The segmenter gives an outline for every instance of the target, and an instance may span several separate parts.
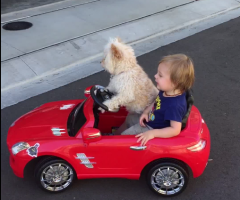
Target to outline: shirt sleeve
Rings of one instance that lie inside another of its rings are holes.
[[[174,121],[181,122],[182,122],[184,110],[183,107],[177,106],[172,106],[167,109],[166,110],[164,114],[164,120]]]

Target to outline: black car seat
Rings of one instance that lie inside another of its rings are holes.
[[[186,124],[191,111],[192,106],[194,102],[194,98],[192,94],[192,92],[193,91],[189,90],[186,92],[187,108],[187,112],[182,121],[182,131],[186,126]]]

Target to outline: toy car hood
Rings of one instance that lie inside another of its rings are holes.
[[[68,118],[71,112],[81,101],[65,101],[48,103],[41,106],[24,115],[15,121],[11,126],[9,130],[8,139],[15,142],[32,140],[51,139],[51,138],[56,140],[57,138],[68,137],[67,124]]]

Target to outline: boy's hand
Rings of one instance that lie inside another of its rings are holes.
[[[145,123],[144,122],[145,119],[147,123],[149,120],[148,119],[149,117],[147,113],[143,113],[140,118],[139,122],[142,127],[146,127]]]
[[[140,138],[137,140],[137,143],[141,142],[141,146],[143,146],[150,140],[154,138],[154,136],[153,132],[149,131],[142,133],[135,136],[136,137]]]

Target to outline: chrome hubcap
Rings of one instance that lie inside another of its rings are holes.
[[[73,179],[73,172],[72,168],[67,165],[63,163],[56,163],[51,165],[50,165],[44,169],[41,175],[41,183],[43,187],[50,191],[59,191],[64,189],[70,185]]]
[[[57,175],[53,178],[53,182],[58,183],[63,179],[58,175]]]
[[[171,182],[167,180],[168,181],[164,181],[163,184],[165,186],[171,186],[172,183]]]
[[[161,167],[157,169],[152,173],[151,178],[151,184],[154,189],[155,190],[160,193],[166,195],[172,195],[181,191],[183,187],[185,182],[183,174],[177,168],[169,166],[164,166],[166,167]]]

